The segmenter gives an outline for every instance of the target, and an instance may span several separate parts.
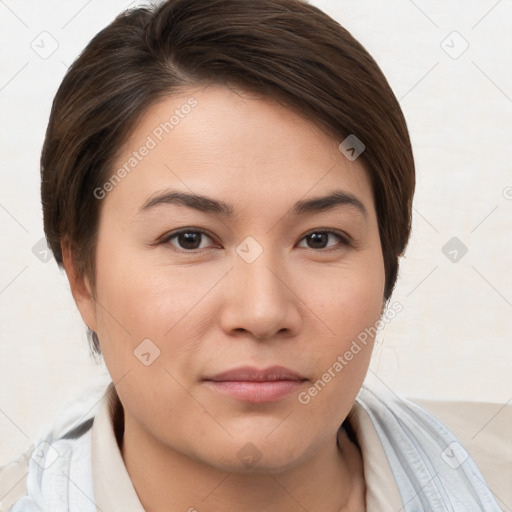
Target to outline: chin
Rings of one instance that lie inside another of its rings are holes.
[[[230,439],[227,444],[212,440],[211,445],[218,449],[209,452],[207,458],[203,452],[201,458],[202,462],[227,472],[242,474],[269,473],[279,473],[289,470],[305,461],[312,455],[314,448],[304,444],[304,439],[299,440],[298,444],[290,443],[289,437],[287,443],[283,442],[283,438],[278,436],[274,439],[268,437],[260,432],[258,436],[247,435]]]

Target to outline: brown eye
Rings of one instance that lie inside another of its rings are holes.
[[[344,247],[350,244],[347,238],[336,232],[332,231],[314,231],[304,236],[302,240],[306,240],[307,244],[307,248],[314,249],[320,249],[318,250],[335,247],[336,249],[336,245],[332,246],[327,245],[329,241],[330,237],[334,237],[341,241],[341,246]]]
[[[193,251],[206,248],[205,246],[201,246],[201,242],[206,238],[212,240],[204,231],[198,230],[192,230],[188,229],[187,230],[183,230],[171,234],[161,241],[164,243],[169,243],[175,247],[177,246],[178,249],[185,251]],[[177,245],[170,241],[176,239]]]

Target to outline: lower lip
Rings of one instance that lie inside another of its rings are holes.
[[[251,381],[206,381],[214,390],[237,399],[249,402],[258,403],[277,401],[299,390],[303,385],[305,381],[285,380],[280,380],[276,381],[265,381],[261,382]]]

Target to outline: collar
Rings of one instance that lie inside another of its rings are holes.
[[[92,429],[91,446],[91,460],[94,495],[97,509],[112,512],[124,512],[128,510],[132,512],[145,512],[140,502],[128,473],[117,442],[114,427],[115,406],[120,403],[112,381],[104,394],[95,417]]]

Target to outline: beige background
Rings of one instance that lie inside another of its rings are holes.
[[[512,400],[512,295],[511,254],[512,212],[512,70],[509,59],[512,52],[512,0],[434,2],[398,0],[388,1],[311,1],[331,15],[354,34],[378,61],[401,103],[409,125],[417,163],[418,183],[414,206],[413,236],[402,266],[401,276],[392,301],[401,303],[403,310],[383,328],[370,369],[395,392],[408,396],[431,399],[490,401],[503,404]],[[89,385],[108,381],[107,371],[89,358],[84,326],[71,298],[67,282],[52,258],[44,263],[31,251],[43,236],[38,160],[53,95],[70,63],[93,36],[133,1],[6,1],[0,3],[0,26],[1,42],[0,107],[2,112],[0,213],[1,247],[0,286],[0,465],[7,463],[33,442],[57,411]],[[469,250],[458,262],[450,261],[441,248],[456,236]],[[47,51],[58,44],[54,54],[42,59],[32,48],[43,44]]]

